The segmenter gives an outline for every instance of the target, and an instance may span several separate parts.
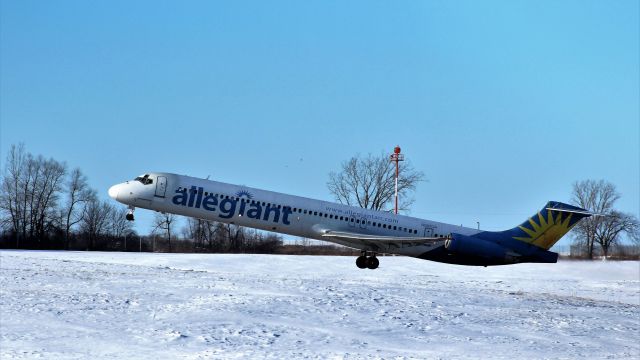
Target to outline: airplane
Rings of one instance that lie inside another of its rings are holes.
[[[128,206],[127,220],[134,221],[134,208],[140,208],[247,227],[330,242],[361,250],[361,255],[355,260],[359,269],[375,269],[379,267],[378,253],[396,254],[444,263],[477,266],[488,266],[524,263],[557,263],[558,254],[549,250],[554,244],[582,219],[594,214],[585,209],[551,200],[538,212],[518,226],[504,231],[485,231],[382,211],[377,211],[324,201],[170,173],[151,172],[108,188],[108,193],[111,198]]]

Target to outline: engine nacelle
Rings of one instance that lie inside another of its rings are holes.
[[[482,238],[472,237],[453,233],[451,237],[445,241],[445,247],[448,252],[452,254],[485,259],[489,262],[494,263],[512,263],[517,262],[517,256],[510,250],[494,242],[481,239]]]

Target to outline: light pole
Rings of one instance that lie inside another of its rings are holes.
[[[390,160],[391,162],[395,162],[396,167],[395,186],[395,214],[398,214],[398,188],[399,166],[399,161],[403,161],[404,160],[404,156],[401,152],[401,148],[397,145],[394,149],[394,153],[390,155]]]

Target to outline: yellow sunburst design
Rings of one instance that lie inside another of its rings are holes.
[[[558,212],[556,217],[554,218],[551,210],[548,209],[546,219],[542,212],[538,213],[539,226],[532,218],[528,219],[532,229],[522,226],[518,227],[530,236],[528,237],[514,237],[514,239],[530,243],[547,250],[571,229],[570,222],[572,215],[571,213],[563,221],[561,212]]]

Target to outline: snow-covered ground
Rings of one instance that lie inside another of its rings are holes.
[[[640,358],[640,262],[561,262],[557,264],[529,264],[483,268],[455,266],[402,257],[383,257],[378,270],[358,270],[353,258],[293,256],[0,251],[0,359],[150,359],[263,358],[284,359],[307,358],[421,358],[517,358]]]

